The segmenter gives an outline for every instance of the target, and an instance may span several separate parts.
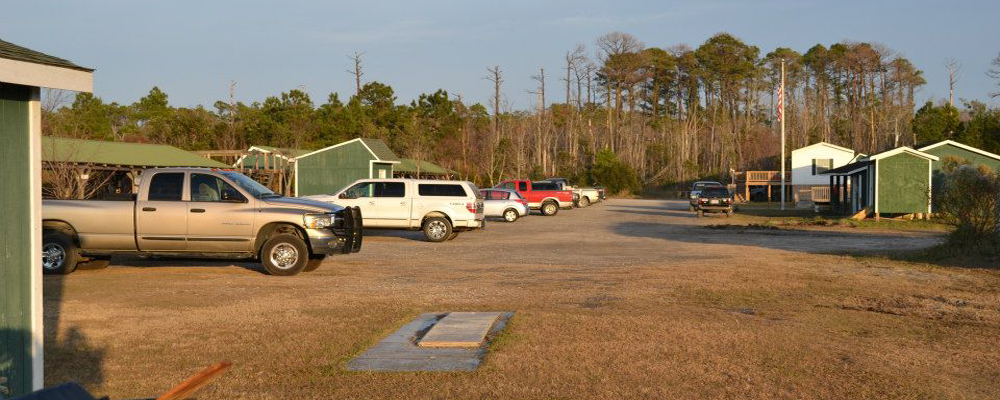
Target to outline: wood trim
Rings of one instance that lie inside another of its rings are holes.
[[[30,212],[32,216],[30,229],[31,233],[31,254],[41,254],[42,244],[42,197],[42,188],[41,170],[42,163],[40,87],[32,87],[28,106],[29,116],[29,163],[28,167],[32,189],[28,195]],[[31,271],[31,289],[32,341],[31,347],[32,367],[32,384],[33,390],[41,390],[44,386],[44,344],[43,283],[41,257],[33,257],[29,267]],[[4,68],[0,66],[0,72]]]
[[[92,72],[15,60],[0,58],[0,82],[4,82],[23,85],[76,91],[89,93],[93,91],[93,77]]]

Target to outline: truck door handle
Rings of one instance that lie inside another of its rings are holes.
[[[407,203],[406,201],[403,201],[399,204],[404,205],[408,204]]]
[[[144,207],[143,206],[142,211],[149,212],[157,211],[156,210],[156,208],[152,207]]]
[[[191,212],[196,213],[204,213],[205,211],[205,209],[195,208],[194,209],[190,209]]]

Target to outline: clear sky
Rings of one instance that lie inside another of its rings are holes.
[[[4,3],[0,18],[0,39],[68,59],[81,65],[96,68],[95,93],[106,100],[130,104],[157,84],[176,106],[210,105],[228,97],[229,79],[237,81],[236,100],[251,102],[295,88],[304,88],[318,105],[326,101],[329,92],[339,92],[344,100],[354,91],[353,77],[345,71],[352,65],[347,54],[364,51],[365,81],[375,80],[392,85],[401,103],[440,88],[484,104],[492,88],[483,78],[487,66],[499,65],[505,74],[504,93],[516,109],[528,108],[534,100],[526,91],[534,86],[530,76],[544,66],[554,87],[564,53],[582,42],[592,53],[596,37],[616,29],[633,34],[649,46],[665,47],[679,43],[696,47],[715,33],[726,31],[760,48],[763,55],[777,47],[790,47],[802,53],[817,42],[828,45],[845,40],[880,42],[901,53],[923,71],[928,82],[917,95],[920,101],[948,97],[948,79],[944,61],[951,56],[962,64],[957,92],[959,98],[989,100],[988,93],[1000,90],[984,73],[1000,50],[1000,0],[806,1],[751,0],[741,1],[463,1],[241,1],[40,0]]]

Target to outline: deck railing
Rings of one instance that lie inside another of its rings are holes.
[[[781,175],[780,171],[746,171],[746,181],[751,182],[781,182]],[[791,175],[790,171],[786,171],[785,176],[785,181],[790,183],[791,179]]]

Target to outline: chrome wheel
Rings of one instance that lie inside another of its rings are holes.
[[[427,223],[426,233],[431,239],[436,240],[444,238],[447,233],[447,227],[443,221],[439,220],[434,220]]]
[[[508,222],[514,222],[517,218],[518,216],[516,211],[514,210],[508,210],[504,212],[504,219]]]
[[[280,243],[271,249],[270,258],[271,263],[278,268],[283,269],[289,269],[296,265],[299,257],[299,253],[295,246],[288,243]]]
[[[43,269],[53,271],[60,269],[64,264],[66,256],[66,252],[63,246],[57,243],[48,243],[43,246],[42,259]]]
[[[556,210],[556,206],[550,203],[544,206],[544,214],[548,215],[552,215],[555,214]]]

